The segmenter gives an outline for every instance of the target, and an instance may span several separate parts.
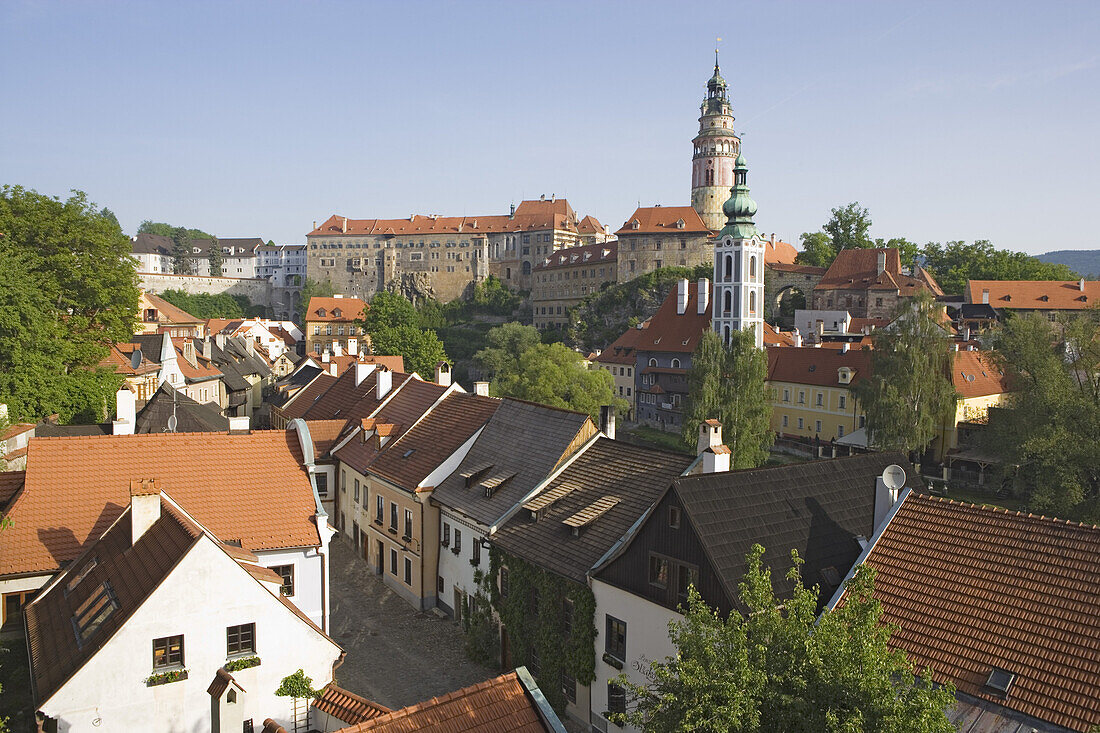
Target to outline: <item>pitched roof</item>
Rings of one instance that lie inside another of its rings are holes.
[[[647,328],[640,332],[636,346],[636,351],[647,352],[670,352],[690,354],[694,352],[703,334],[711,329],[711,314],[709,308],[705,308],[703,314],[698,314],[698,282],[689,281],[687,307],[683,314],[677,314],[678,286],[674,286],[651,319]]]
[[[144,322],[146,309],[153,308],[157,310],[157,323],[168,325],[172,324],[179,325],[204,325],[205,321],[194,316],[157,295],[149,292],[142,291],[140,297],[139,312]]]
[[[0,511],[4,511],[15,496],[23,487],[25,479],[25,471],[0,471]]]
[[[339,379],[326,372],[321,372],[316,374],[312,380],[293,395],[285,404],[281,406],[280,410],[287,421],[303,417],[332,386]]]
[[[345,723],[353,725],[373,719],[391,711],[390,709],[380,705],[330,683],[325,687],[321,696],[313,702],[313,707]]]
[[[479,430],[493,416],[500,404],[500,399],[459,392],[451,392],[417,424],[394,441],[389,442],[370,468],[371,472],[381,476],[409,490],[415,489],[448,457]]]
[[[806,585],[822,584],[822,602],[827,601],[837,586],[830,586],[822,571],[832,567],[842,579],[863,550],[856,537],[870,538],[875,530],[875,481],[890,464],[910,465],[902,453],[876,453],[781,466],[676,478],[672,485],[707,555],[731,599],[738,599],[738,585],[747,570],[746,555],[755,542],[765,546],[764,564],[773,569],[773,584],[779,597],[789,597],[794,585],[786,578],[791,549],[797,549],[804,561],[803,576]]]
[[[704,233],[710,232],[696,210],[690,206],[657,206],[653,207],[638,207],[615,234],[620,235],[663,233],[665,234]],[[677,224],[682,220],[684,224],[682,229]],[[637,227],[633,226],[637,221]]]
[[[527,561],[577,582],[584,582],[586,574],[613,546],[671,484],[694,460],[694,456],[640,447],[600,436],[582,452],[535,497],[549,497],[561,492],[565,494],[540,511],[538,521],[532,522],[529,511],[521,511],[492,536],[491,541],[502,549]],[[563,521],[590,507],[604,497],[617,498],[619,502],[574,535]]]
[[[369,731],[392,733],[501,733],[505,731],[519,733],[543,733],[553,729],[543,722],[538,706],[532,699],[515,671],[402,709],[387,713],[351,727],[342,729],[337,733],[358,733]]]
[[[403,355],[365,355],[345,354],[340,356],[330,355],[328,362],[324,362],[319,356],[306,356],[328,372],[335,363],[337,376],[342,376],[347,369],[358,361],[363,363],[384,366],[395,373],[404,372],[404,366]]]
[[[961,350],[953,353],[952,381],[956,392],[964,399],[1005,393],[1010,391],[1008,379],[994,360],[991,353]]]
[[[383,401],[377,398],[377,385],[378,369],[372,370],[359,385],[355,384],[356,375],[354,369],[349,369],[331,383],[325,392],[318,397],[302,416],[307,420],[358,419],[371,415],[385,399],[389,397],[390,392],[383,396]],[[445,388],[431,383],[426,383],[402,373],[391,373],[391,390],[403,390],[406,383],[412,381],[420,384],[433,384],[433,388],[427,388],[433,395],[429,403],[440,397]]]
[[[547,477],[566,453],[570,445],[590,420],[586,414],[505,398],[494,413],[462,462],[453,473],[441,482],[433,493],[433,501],[457,510],[483,524],[490,525]],[[498,487],[494,486],[491,497],[487,497],[481,481],[509,477]],[[522,450],[517,450],[517,436],[530,436],[522,441]]]
[[[338,419],[334,420],[318,420],[306,421],[314,447],[314,458],[321,458],[325,455],[343,431],[347,421]]]
[[[551,202],[529,201],[522,202],[513,215],[498,215],[450,217],[415,215],[401,219],[346,219],[346,231],[344,218],[334,215],[308,234],[313,237],[340,235],[365,236],[431,234],[449,234],[475,236],[493,233],[532,231],[550,229],[576,231],[576,217],[564,199]]]
[[[98,537],[128,504],[131,479],[154,478],[203,524],[224,540],[240,540],[243,547],[253,551],[319,545],[312,486],[301,464],[302,455],[295,434],[285,431],[254,431],[249,434],[203,433],[152,433],[143,435],[36,438],[30,440],[25,487],[7,512],[13,524],[0,533],[0,575],[52,572],[78,555],[87,542]]]
[[[1,431],[0,432],[0,441],[5,440],[35,429],[35,423],[13,423]]]
[[[116,373],[131,376],[138,376],[158,372],[161,366],[143,351],[137,367],[132,366],[133,353],[138,349],[137,344],[129,343],[125,344],[111,344],[107,354],[98,365],[110,368]]]
[[[1050,518],[949,501],[911,492],[904,501],[864,561],[876,570],[875,596],[883,605],[882,621],[896,627],[889,644],[904,649],[916,668],[932,666],[935,680],[952,680],[960,692],[1072,730],[1084,731],[1100,722],[1100,528]],[[995,694],[985,685],[994,667],[1016,675],[1006,697]]]
[[[793,346],[794,342],[793,335],[789,332],[784,332],[766,322],[763,325],[763,341],[766,346]]]
[[[617,260],[617,241],[564,248],[556,251],[544,258],[535,266],[535,270],[549,270],[563,267],[611,262]]]
[[[896,290],[903,296],[911,296],[922,290],[928,290],[934,295],[942,295],[942,291],[931,276],[918,269],[912,276],[901,272],[900,252],[895,248],[879,248],[875,249],[842,249],[814,289],[819,290]],[[877,269],[879,253],[885,253],[885,268],[881,274]]]
[[[310,299],[304,321],[310,322],[318,321],[323,322],[352,322],[364,317],[367,305],[363,300],[353,297],[325,297],[315,296]],[[336,310],[340,310],[340,316],[333,315]],[[324,315],[319,314],[321,310],[325,311]]]
[[[819,275],[824,275],[827,270],[827,268],[778,262],[766,262],[766,266],[770,269],[780,272],[789,272],[802,274]]]
[[[136,416],[135,433],[162,433],[168,431],[168,418],[174,414],[177,421],[175,432],[184,433],[223,432],[229,430],[229,420],[221,414],[220,410],[210,404],[201,404],[164,382]]]
[[[852,349],[845,353],[838,349],[807,347],[770,347],[766,348],[768,360],[768,382],[776,381],[826,387],[844,386],[839,383],[838,370],[842,367],[847,367],[853,371],[850,386],[871,374],[871,354],[870,350]]]
[[[594,216],[586,215],[577,223],[577,230],[579,234],[604,234],[604,227]]]
[[[1008,281],[968,280],[966,288],[967,301],[972,304],[982,304],[984,299],[983,291],[989,290],[988,304],[994,308],[1003,309],[1078,310],[1089,307],[1100,301],[1100,281],[1084,281],[1084,287],[1082,291],[1080,281]]]
[[[635,365],[637,347],[644,337],[652,319],[646,319],[646,321],[628,329],[611,344],[604,349],[594,360],[601,363]]]
[[[764,239],[765,251],[765,265],[777,264],[793,265],[799,252],[789,243],[778,239]]]

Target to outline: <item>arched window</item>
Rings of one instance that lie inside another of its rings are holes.
[[[648,362],[648,366],[653,367],[657,367],[657,360],[654,358],[650,358]]]
[[[723,312],[727,314],[731,312],[732,308],[732,295],[731,291],[727,289],[724,293],[723,306]]]
[[[227,704],[235,704],[237,701],[237,695],[235,690],[230,689],[227,694]]]
[[[671,364],[671,368],[678,369],[679,369],[681,364],[679,359],[677,358],[673,358]]]
[[[522,265],[522,271],[524,275],[531,275],[531,263],[525,260]]]
[[[755,256],[750,257],[749,270],[749,274],[750,278],[756,278],[756,263]]]
[[[749,313],[756,313],[756,302],[755,291],[750,291],[749,296]]]
[[[732,275],[733,259],[731,255],[725,255],[724,278],[728,281],[732,279]]]

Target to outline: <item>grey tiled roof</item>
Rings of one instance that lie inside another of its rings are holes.
[[[445,506],[455,509],[482,524],[491,525],[518,501],[549,475],[587,420],[588,415],[505,398],[485,427],[458,468],[438,486],[433,494],[433,500]],[[460,474],[484,468],[480,480],[489,479],[498,475],[513,475],[488,498],[477,482],[467,489],[467,479]],[[517,436],[528,436],[518,445]]]
[[[491,541],[502,549],[542,568],[578,582],[584,582],[587,572],[615,545],[679,475],[693,462],[695,457],[646,448],[601,437],[580,455],[542,491],[549,491],[559,486],[572,487],[570,491],[541,512],[537,522],[531,521],[529,511],[522,510],[491,537]],[[620,499],[618,503],[575,536],[563,521],[606,496]]]
[[[154,394],[137,416],[135,429],[136,433],[167,432],[168,417],[175,413],[177,420],[176,432],[223,432],[229,430],[229,422],[215,406],[199,403],[165,382]],[[173,395],[176,399],[173,410]]]

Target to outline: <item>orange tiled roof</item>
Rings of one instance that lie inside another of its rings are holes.
[[[806,347],[770,347],[766,349],[768,358],[768,382],[782,382],[827,387],[845,386],[839,384],[838,371],[842,366],[852,369],[851,385],[855,384],[861,379],[870,374],[871,364],[871,351],[853,349],[844,354],[839,349]]]
[[[158,312],[158,318],[157,323],[183,325],[202,325],[205,321],[194,316],[155,294],[142,291],[139,305],[139,314],[144,318],[146,308],[155,308]]]
[[[337,322],[346,323],[355,321],[363,317],[367,306],[361,299],[352,297],[343,297],[339,298],[314,296],[310,300],[305,318],[305,322]],[[340,310],[340,316],[333,315],[336,310]],[[326,312],[323,316],[319,313],[322,309]]]
[[[161,366],[148,358],[143,351],[141,361],[136,369],[132,365],[131,359],[134,350],[138,348],[137,344],[129,343],[111,344],[107,355],[100,361],[99,365],[113,369],[115,373],[136,376],[158,372]]]
[[[0,442],[29,431],[35,429],[35,424],[31,423],[13,423],[2,431],[0,431]]]
[[[25,478],[25,471],[0,471],[0,511],[3,511],[7,505],[23,487]]]
[[[979,351],[963,351],[953,352],[952,380],[956,391],[963,399],[1006,393],[1010,391],[1007,378],[990,354]]]
[[[347,421],[342,419],[335,419],[331,420],[308,420],[307,424],[314,447],[315,460],[324,456],[342,433]]]
[[[689,206],[654,207],[639,207],[615,234],[620,235],[659,233],[671,234],[682,233],[706,233],[710,232],[695,209]],[[682,219],[685,227],[679,228],[677,224]],[[638,224],[637,229],[633,225],[635,220]]]
[[[13,523],[0,534],[0,575],[51,572],[76,557],[88,542],[98,537],[128,504],[131,479],[153,478],[198,520],[219,537],[238,541],[250,551],[319,545],[319,535],[313,520],[315,509],[312,488],[300,462],[302,458],[295,434],[283,431],[255,431],[249,434],[195,433],[34,438],[30,441],[24,490],[16,498],[7,514]]]
[[[604,227],[596,218],[590,215],[586,215],[577,225],[577,230],[579,234],[604,234]]]
[[[1004,281],[970,280],[967,284],[967,302],[974,304],[983,303],[983,290],[989,290],[989,305],[998,309],[1080,310],[1100,302],[1100,281],[1084,281],[1082,290],[1080,281]]]
[[[385,235],[446,234],[466,235],[474,237],[492,233],[533,231],[550,229],[576,231],[576,218],[571,209],[568,214],[553,209],[569,206],[562,198],[554,202],[523,201],[513,215],[499,215],[448,217],[415,215],[402,219],[347,219],[345,232],[344,217],[333,215],[306,236],[346,235],[369,236]],[[552,206],[534,206],[545,203]]]
[[[650,326],[642,331],[636,346],[638,351],[693,353],[703,333],[709,330],[711,325],[711,313],[708,307],[703,314],[698,314],[698,281],[689,281],[688,288],[689,296],[685,313],[681,315],[677,313],[677,284],[672,289],[650,321]]]
[[[765,322],[763,325],[763,341],[766,346],[794,346],[794,340],[791,333],[780,331],[775,327]]]
[[[629,328],[622,335],[606,348],[594,360],[601,363],[632,365],[635,363],[637,345],[644,335],[652,319],[648,319],[637,326]]]
[[[900,253],[895,247],[874,249],[842,249],[814,290],[896,290],[903,296],[909,297],[922,290],[928,290],[935,295],[942,295],[942,291],[931,277],[921,269],[914,275],[906,275],[901,272]],[[881,252],[886,254],[885,267],[882,273],[877,272],[878,256]]]
[[[345,723],[353,725],[373,719],[391,711],[390,709],[373,702],[330,683],[324,689],[322,696],[312,704],[315,708]]]
[[[781,240],[776,239],[775,241],[765,240],[765,265],[775,264],[793,265],[797,256],[798,252],[791,244]]]
[[[544,733],[547,729],[543,723],[535,705],[528,695],[516,672],[512,672],[420,703],[388,713],[351,727],[343,729],[338,733],[358,733],[369,731],[392,733],[499,733]]]
[[[552,253],[535,266],[535,270],[545,270],[571,266],[578,266],[591,265],[613,261],[617,260],[617,242],[608,242],[564,248]]]
[[[933,667],[935,681],[953,680],[958,691],[1072,730],[1085,731],[1100,721],[1100,527],[945,500],[913,493],[907,497],[865,560],[876,570],[875,596],[883,605],[882,621],[897,627],[889,643],[904,650],[916,668]],[[995,694],[985,686],[993,667],[1016,675],[1006,698]]]
[[[320,358],[311,354],[311,358],[327,371],[331,369],[331,364],[337,364],[336,376],[342,376],[347,369],[358,360],[364,363],[384,366],[395,373],[404,372],[403,355],[365,355],[360,358],[355,355],[346,354],[341,356],[330,356],[330,361],[326,363],[322,362]]]

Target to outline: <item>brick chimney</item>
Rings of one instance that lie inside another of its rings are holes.
[[[127,386],[123,386],[116,393],[116,417],[112,424],[112,434],[117,435],[131,435],[135,434],[136,416],[136,395]]]
[[[135,479],[130,481],[131,515],[131,545],[135,544],[142,535],[160,518],[161,508],[160,488],[156,479]]]
[[[689,295],[688,289],[689,285],[688,280],[684,278],[680,278],[677,283],[677,315],[684,315],[686,311]]]

